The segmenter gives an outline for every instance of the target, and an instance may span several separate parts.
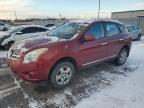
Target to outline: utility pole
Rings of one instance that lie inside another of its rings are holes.
[[[59,16],[60,23],[61,25],[61,21],[62,17],[61,12]]]
[[[17,20],[17,14],[15,10],[15,20]]]
[[[85,13],[85,19],[87,19],[87,13]]]
[[[99,6],[98,11],[98,20],[100,17],[100,11],[101,5],[101,1],[99,0],[99,4],[98,8]]]
[[[11,20],[11,14],[10,16],[10,22]]]

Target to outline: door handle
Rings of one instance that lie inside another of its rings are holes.
[[[101,43],[101,45],[106,45],[108,43],[104,42],[106,43]]]

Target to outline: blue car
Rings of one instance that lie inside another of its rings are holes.
[[[127,25],[128,32],[129,32],[132,37],[133,40],[140,40],[142,36],[143,30],[144,29],[140,29],[138,26],[132,25]]]

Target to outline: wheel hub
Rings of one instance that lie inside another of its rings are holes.
[[[121,53],[120,58],[120,62],[123,63],[125,62],[127,57],[127,53],[124,51],[122,52]]]
[[[71,78],[72,74],[72,71],[70,67],[67,66],[63,66],[65,67],[60,68],[58,72],[57,71],[56,80],[58,84],[63,85],[67,83],[68,83]]]

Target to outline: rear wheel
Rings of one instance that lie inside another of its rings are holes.
[[[139,34],[137,38],[137,40],[140,40],[141,38],[141,34]]]
[[[57,89],[61,89],[66,87],[70,85],[70,84],[73,80],[75,75],[75,69],[74,65],[70,62],[64,61],[65,62],[61,62],[56,65],[52,71],[51,75],[50,76],[50,86],[51,84],[52,88]]]
[[[3,31],[7,31],[8,29],[7,28],[3,28]]]
[[[126,61],[128,56],[128,49],[124,48],[120,51],[120,52],[118,56],[115,61],[116,65],[121,66],[119,65],[123,65]]]

